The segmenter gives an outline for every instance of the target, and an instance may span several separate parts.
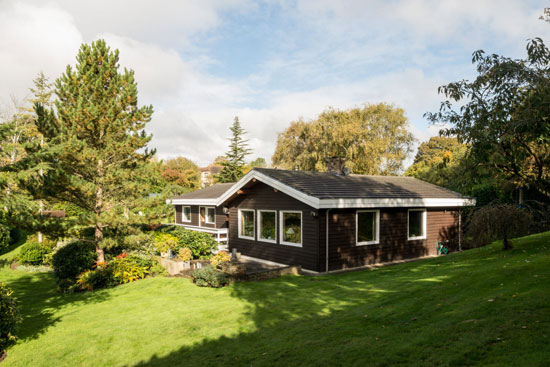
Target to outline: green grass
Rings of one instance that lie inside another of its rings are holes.
[[[237,284],[221,289],[198,288],[185,278],[154,278],[97,292],[63,295],[56,293],[52,274],[33,274],[10,270],[6,267],[0,270],[0,279],[9,283],[19,298],[24,319],[18,332],[20,339],[10,350],[2,366],[232,366],[400,366],[550,366],[550,232],[514,240],[515,249],[503,253],[499,244],[451,255],[372,270],[317,277],[289,276],[269,281]]]

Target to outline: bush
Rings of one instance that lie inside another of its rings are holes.
[[[155,250],[159,253],[165,253],[171,250],[175,252],[178,250],[179,244],[178,246],[179,239],[171,234],[165,233],[156,233],[154,237],[154,244]]]
[[[486,245],[497,240],[503,240],[503,248],[508,249],[512,247],[510,239],[514,237],[518,237],[527,234],[532,220],[531,214],[529,211],[510,204],[494,204],[482,207],[473,214],[467,226],[465,247],[478,247]]]
[[[166,232],[178,238],[176,252],[180,249],[178,248],[186,247],[190,249],[194,259],[204,258],[208,258],[212,256],[212,250],[216,248],[218,244],[214,238],[209,234],[207,233],[189,230],[182,227],[171,226],[162,228],[162,231]]]
[[[13,334],[16,326],[20,321],[20,316],[17,307],[17,301],[12,295],[13,291],[6,286],[5,283],[0,282],[0,354],[7,349],[7,347],[15,342],[15,337]]]
[[[44,243],[33,242],[29,242],[22,246],[21,250],[18,257],[19,262],[26,265],[43,265],[46,257],[52,250],[48,244]]]
[[[191,260],[192,258],[192,253],[190,249],[186,247],[182,248],[180,248],[178,252],[178,260],[184,261],[186,262]]]
[[[85,241],[75,240],[58,249],[54,254],[52,258],[52,265],[54,269],[54,273],[60,287],[63,289],[62,285],[68,284],[67,281],[74,283],[77,277],[83,272],[92,268],[97,258],[97,254],[93,243]]]
[[[193,272],[193,279],[194,283],[198,286],[205,287],[212,287],[217,288],[222,287],[228,284],[229,280],[226,274],[212,267],[208,266],[208,267],[198,269]]]
[[[79,287],[83,290],[93,291],[93,290],[102,288],[110,286],[114,284],[113,274],[111,270],[105,262],[95,264],[95,269],[86,271],[82,273],[78,276],[77,283]]]
[[[9,249],[10,241],[10,229],[6,226],[5,225],[0,223],[0,254],[2,254],[8,250]]]
[[[218,267],[221,263],[226,262],[231,260],[231,255],[230,255],[225,251],[219,251],[217,254],[210,259],[210,262],[213,267]]]
[[[114,260],[110,262],[108,266],[112,273],[114,281],[118,284],[122,284],[132,282],[141,279],[145,278],[149,271],[150,266],[148,267],[141,265],[139,261],[135,257],[129,256],[126,254],[121,254]]]
[[[12,245],[22,240],[24,235],[23,231],[17,228],[14,228],[10,230],[10,244],[12,244]]]

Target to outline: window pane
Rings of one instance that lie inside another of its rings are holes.
[[[207,208],[207,216],[206,221],[210,223],[214,223],[215,221],[215,209],[213,208]]]
[[[260,224],[259,235],[261,239],[272,240],[276,239],[276,212],[259,212],[260,218]]]
[[[200,217],[200,222],[204,222],[205,220],[205,209],[204,207],[200,207],[199,211]]]
[[[358,238],[358,242],[376,241],[376,212],[360,212],[356,215],[358,215]]]
[[[283,232],[282,234],[284,242],[287,242],[301,244],[301,213],[283,213]]]
[[[424,224],[423,226],[424,212],[422,211],[409,211],[409,237],[420,237],[424,236]]]
[[[254,237],[254,212],[252,211],[241,211],[241,236],[252,237]]]
[[[186,221],[190,221],[191,219],[191,208],[189,207],[183,207],[183,220]]]

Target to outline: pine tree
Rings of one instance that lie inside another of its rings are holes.
[[[112,51],[102,39],[89,45],[83,44],[78,52],[76,69],[67,66],[65,73],[55,81],[56,107],[47,109],[40,103],[35,104],[38,131],[44,136],[45,144],[36,150],[32,156],[34,165],[41,161],[42,175],[34,175],[35,182],[28,182],[30,187],[39,187],[41,192],[34,193],[56,201],[75,206],[90,214],[84,221],[94,226],[96,249],[101,261],[103,257],[102,244],[104,228],[131,198],[141,196],[139,171],[154,152],[149,152],[145,147],[152,137],[144,132],[145,124],[150,121],[153,110],[152,106],[138,107],[137,88],[132,69],[119,72],[119,50]]]
[[[216,177],[216,181],[221,183],[234,182],[238,181],[243,175],[243,169],[245,165],[245,158],[251,151],[248,147],[247,141],[242,137],[247,133],[242,127],[237,116],[229,130],[232,132],[232,137],[228,139],[230,143],[229,146],[229,150],[226,154],[227,159],[221,163],[223,167],[219,174]]]

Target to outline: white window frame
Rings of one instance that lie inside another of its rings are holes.
[[[256,232],[256,227],[255,223],[256,219],[256,211],[253,209],[239,209],[238,212],[238,238],[251,240],[255,240]],[[242,231],[242,212],[245,211],[249,211],[253,212],[253,220],[252,220],[254,227],[254,236],[250,237],[251,236],[247,236],[241,235]]]
[[[380,223],[380,210],[357,210],[356,213],[356,246],[361,246],[368,245],[379,244],[380,234],[379,235]],[[365,213],[363,212],[375,213],[375,239],[371,241],[363,241],[359,242],[358,235],[359,234],[358,219],[359,213]]]
[[[191,218],[192,213],[191,208],[191,206],[182,206],[181,209],[181,218],[182,222],[188,223],[192,221]],[[185,218],[185,208],[189,208],[189,217],[187,218]]]
[[[407,236],[409,241],[414,240],[422,240],[426,239],[427,233],[427,212],[426,208],[421,208],[419,209],[408,209],[407,216]],[[410,214],[408,214],[412,211],[423,212],[423,217],[422,215],[423,223],[423,235],[421,236],[409,237],[409,232],[410,234],[409,228]]]
[[[257,216],[257,240],[261,242],[273,243],[277,243],[277,228],[278,230],[277,223],[278,225],[277,211],[275,210],[265,210],[261,209],[263,210],[257,210],[258,215]],[[261,219],[262,213],[275,213],[275,238],[276,239],[272,240],[261,238],[261,234],[262,230],[261,225]]]
[[[205,207],[205,223],[208,224],[215,224],[216,222],[216,211],[215,207]],[[214,211],[213,219],[215,219],[211,222],[208,221],[208,210],[211,209]]]
[[[297,247],[302,247],[303,241],[303,215],[302,211],[282,210],[279,213],[279,232],[280,234],[279,239],[280,239],[279,243],[285,245]],[[284,239],[284,235],[283,228],[284,224],[283,217],[285,213],[293,214],[300,214],[300,238],[301,242],[299,244],[297,243],[287,242],[282,239]]]

